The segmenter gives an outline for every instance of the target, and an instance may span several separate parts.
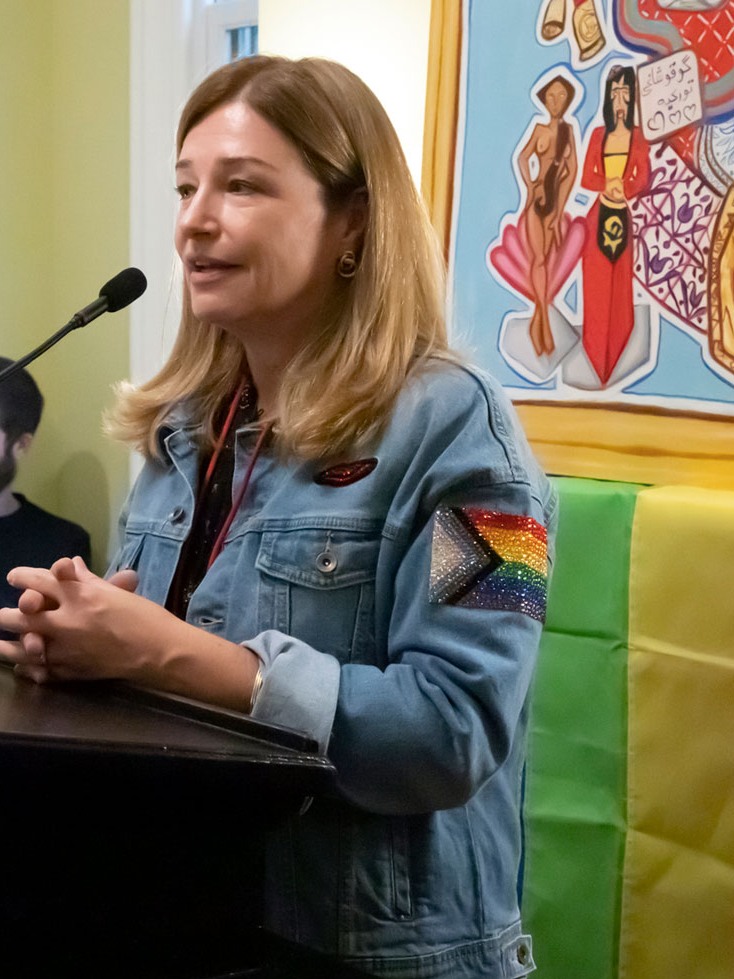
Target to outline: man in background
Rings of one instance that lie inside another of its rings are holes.
[[[33,378],[23,369],[0,383],[0,607],[16,607],[21,592],[9,585],[6,578],[11,569],[18,566],[50,567],[59,557],[80,555],[89,565],[90,557],[90,541],[88,533],[78,525],[53,515],[29,502],[24,496],[12,491],[19,461],[30,447],[42,413],[43,398]],[[13,362],[0,357],[0,372]],[[0,638],[14,638],[1,630]]]

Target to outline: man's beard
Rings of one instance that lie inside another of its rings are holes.
[[[12,446],[8,445],[2,458],[0,458],[0,493],[14,481],[17,470],[17,464],[12,451]]]

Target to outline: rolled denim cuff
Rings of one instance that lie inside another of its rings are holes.
[[[302,732],[316,741],[322,754],[326,754],[334,719],[340,683],[340,665],[337,659],[314,649],[309,645],[275,630],[267,630],[243,643],[259,657],[262,663],[262,683],[251,712],[254,719],[286,727]]]

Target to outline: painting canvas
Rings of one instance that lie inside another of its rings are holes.
[[[541,455],[548,449],[554,471],[654,481],[696,481],[698,472],[714,472],[713,484],[733,485],[734,406],[734,2],[728,0],[475,0],[463,4],[463,47],[450,261],[453,320],[460,340],[496,375],[517,403]]]

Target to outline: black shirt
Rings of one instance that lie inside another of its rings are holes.
[[[13,494],[20,504],[15,512],[0,518],[0,607],[16,607],[21,592],[8,584],[6,577],[10,570],[18,566],[42,567],[48,568],[60,557],[81,556],[88,565],[90,561],[90,539],[88,534],[81,526],[56,516],[27,501],[22,494]],[[0,638],[15,638],[0,630]]]
[[[215,542],[232,506],[236,435],[238,429],[255,422],[258,416],[256,388],[249,383],[243,390],[227,430],[220,450],[217,454],[211,478],[207,481],[205,476],[212,454],[207,452],[200,456],[197,499],[190,532],[182,547],[176,571],[164,606],[179,618],[185,619],[191,597],[206,573],[210,556]],[[221,408],[216,427],[220,430],[228,412],[229,402],[225,402]]]

